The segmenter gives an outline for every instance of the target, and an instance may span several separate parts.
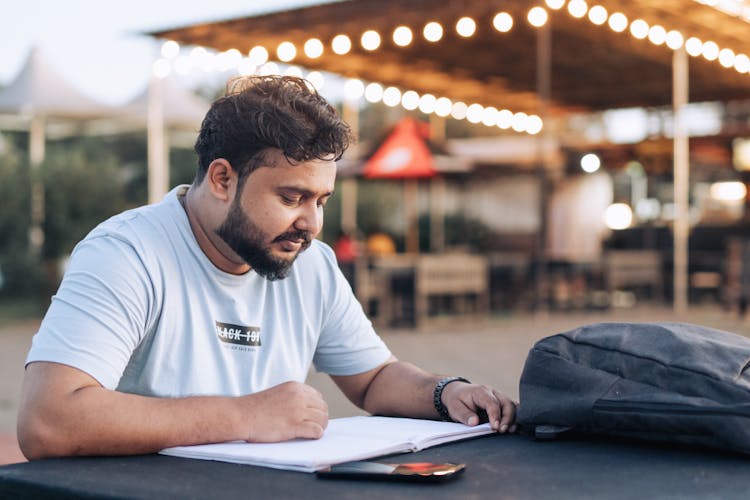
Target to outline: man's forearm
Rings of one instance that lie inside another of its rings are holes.
[[[491,427],[499,432],[512,431],[515,412],[515,405],[508,397],[497,390],[483,385],[454,381],[438,388],[438,382],[442,377],[426,372],[408,363],[397,361],[386,365],[379,370],[366,388],[362,406],[366,410],[374,414],[419,418],[436,419],[445,417],[468,425],[476,425],[483,421],[489,422]],[[445,416],[438,413],[435,402],[436,395],[440,399]]]
[[[429,373],[409,363],[397,361],[383,367],[369,385],[364,399],[363,408],[373,414],[433,419],[440,417],[433,405],[433,390],[440,377]]]
[[[253,394],[235,397],[201,396],[178,398],[146,397],[105,389],[87,374],[72,367],[55,363],[37,362],[27,366],[18,421],[18,436],[22,451],[29,459],[53,456],[131,454],[152,453],[171,446],[242,440],[257,442],[272,442],[300,438],[318,438],[322,436],[328,420],[327,405],[318,391],[302,383],[290,381]]]
[[[31,459],[52,456],[91,455],[119,455],[152,453],[170,446],[227,441],[241,439],[238,405],[232,398],[223,397],[155,398],[121,393],[94,386],[90,386],[78,390],[58,401],[55,408],[32,408],[19,416],[19,441],[26,456]]]

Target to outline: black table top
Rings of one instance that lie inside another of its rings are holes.
[[[201,498],[243,499],[254,498],[350,498],[359,500],[390,498],[462,499],[467,498],[551,499],[618,498],[750,498],[750,456],[632,441],[570,440],[539,442],[520,435],[492,435],[378,460],[393,462],[425,461],[466,463],[467,470],[456,479],[444,483],[424,484],[318,478],[312,474],[216,462],[152,455],[125,457],[49,459],[0,467],[0,498]]]

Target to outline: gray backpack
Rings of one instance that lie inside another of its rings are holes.
[[[522,430],[530,431],[538,438],[550,438],[567,431],[676,442],[731,449],[750,454],[750,376],[746,369],[750,363],[750,339],[734,334],[700,326],[674,323],[600,323],[586,326],[539,340],[530,351],[520,381],[520,403],[517,420]]]

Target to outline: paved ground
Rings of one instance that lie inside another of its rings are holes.
[[[550,313],[533,315],[517,313],[496,317],[481,326],[462,326],[460,320],[448,327],[444,326],[431,331],[391,330],[380,333],[398,358],[410,361],[428,370],[445,374],[457,374],[478,382],[498,387],[516,400],[518,396],[518,381],[527,352],[536,340],[542,337],[569,329],[582,324],[604,321],[682,321],[710,326],[750,336],[750,323],[715,306],[692,308],[688,314],[678,318],[668,309],[646,307],[597,313]],[[15,439],[15,422],[25,355],[38,324],[35,320],[0,326],[0,464],[23,461]],[[324,393],[329,404],[331,416],[338,417],[362,413],[342,396],[326,376],[312,372],[308,381]]]

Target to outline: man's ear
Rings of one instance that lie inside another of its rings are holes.
[[[234,199],[237,182],[237,175],[232,166],[226,159],[220,158],[212,161],[208,168],[205,180],[208,184],[209,189],[213,196],[222,201],[229,202]]]

